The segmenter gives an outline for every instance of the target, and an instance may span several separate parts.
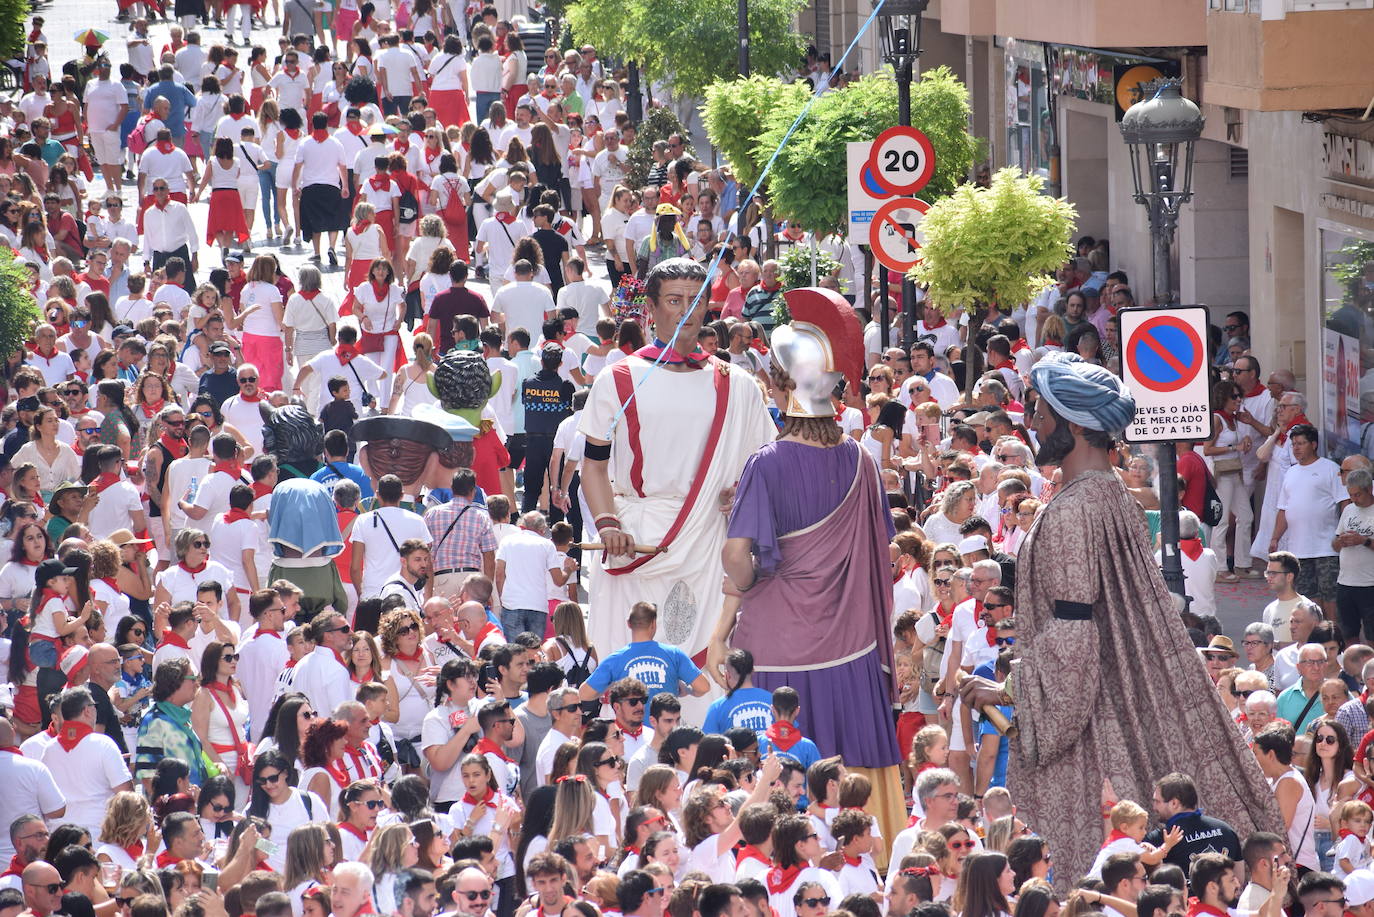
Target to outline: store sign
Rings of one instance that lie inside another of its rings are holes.
[[[1374,183],[1374,143],[1366,139],[1341,135],[1325,131],[1322,142],[1322,167],[1325,175],[1345,179],[1354,179]]]
[[[1332,193],[1324,193],[1320,195],[1320,205],[1329,210],[1365,220],[1374,221],[1374,202],[1363,201]]]

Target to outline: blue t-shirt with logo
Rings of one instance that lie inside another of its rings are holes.
[[[680,682],[690,685],[701,675],[701,671],[680,648],[650,640],[631,643],[612,653],[593,670],[586,683],[598,692],[603,692],[614,682],[627,677],[636,678],[646,686],[649,698],[662,691],[677,695]]]
[[[708,708],[702,729],[707,734],[723,734],[729,729],[739,727],[752,729],[758,736],[760,742],[764,741],[767,728],[773,721],[771,692],[758,688],[740,688],[731,695],[717,699]]]

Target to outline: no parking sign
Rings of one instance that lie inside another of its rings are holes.
[[[1180,306],[1163,309],[1147,308],[1122,309],[1118,314],[1122,340],[1122,376],[1136,402],[1136,416],[1124,433],[1125,440],[1134,443],[1190,441],[1202,441],[1211,438],[1212,424],[1207,346],[1208,310],[1206,306]]]

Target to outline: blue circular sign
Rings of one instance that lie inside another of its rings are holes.
[[[1186,322],[1173,316],[1158,316],[1142,323],[1131,336],[1126,355],[1132,374],[1140,383],[1157,392],[1172,392],[1182,388],[1194,380],[1202,368],[1205,361],[1201,342],[1195,330]]]
[[[878,184],[874,177],[871,164],[865,163],[861,172],[861,182],[865,191],[869,196],[880,199],[890,197],[893,195]]]

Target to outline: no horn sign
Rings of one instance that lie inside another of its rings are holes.
[[[1202,441],[1210,438],[1212,429],[1207,348],[1208,308],[1198,305],[1165,308],[1133,308],[1121,310],[1118,315],[1122,339],[1122,370],[1123,378],[1136,402],[1136,416],[1125,432],[1126,441],[1134,443],[1192,441]]]

